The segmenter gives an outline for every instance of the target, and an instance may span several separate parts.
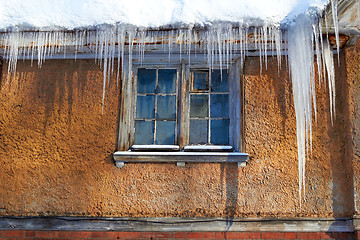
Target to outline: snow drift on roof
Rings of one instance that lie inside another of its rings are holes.
[[[279,24],[293,19],[297,15],[306,11],[311,8],[323,8],[329,2],[327,0],[237,0],[129,0],[29,0],[0,0],[0,29],[5,30],[10,30],[18,28],[21,30],[28,30],[35,29],[52,30],[84,28],[105,24],[114,24],[118,23],[129,24],[141,27],[179,26],[179,24],[194,25],[192,24],[205,25],[214,22],[245,22],[249,24],[249,19],[252,19],[251,23],[264,22],[273,25]]]

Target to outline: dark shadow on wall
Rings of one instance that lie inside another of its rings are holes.
[[[225,204],[225,208],[223,213],[226,218],[226,231],[230,229],[233,223],[235,215],[236,217],[239,192],[238,186],[239,180],[239,171],[237,163],[221,163],[220,169],[221,189],[221,195],[225,191],[225,199],[226,199]],[[224,196],[221,196],[223,200]]]
[[[40,97],[45,101],[45,111],[44,134],[46,134],[47,129],[51,124],[51,120],[56,119],[57,115],[62,114],[66,102],[67,106],[67,118],[66,123],[68,129],[68,133],[71,133],[71,128],[73,113],[74,86],[75,83],[78,89],[76,89],[80,94],[83,97],[87,80],[86,71],[82,71],[82,67],[83,61],[80,61],[74,64],[74,60],[68,60],[62,63],[61,69],[54,69],[54,66],[48,67],[50,66],[43,66],[41,70],[45,70],[44,75],[39,70],[35,70],[36,74],[36,87],[37,91],[35,94]],[[56,103],[59,106],[57,114],[55,111],[55,107]],[[53,61],[52,65],[54,65]]]
[[[289,72],[286,66],[285,62],[285,58],[284,56],[281,60],[281,69],[273,70],[277,73],[276,75],[277,77],[273,79],[273,85],[277,102],[278,107],[280,111],[280,113],[282,117],[282,132],[283,136],[285,136],[287,131],[286,130],[286,121],[288,118],[287,113],[289,106],[289,104],[293,102],[292,95],[289,93],[292,93],[292,89],[290,79]],[[277,60],[274,56],[272,62],[276,62],[271,65],[277,65]]]
[[[334,223],[330,225],[330,226],[327,232],[325,233],[329,239],[341,240],[342,239],[357,239],[355,229],[353,228],[352,221],[351,219],[336,218]]]
[[[65,113],[63,109],[67,104],[66,117],[67,117],[66,124],[68,128],[68,133],[71,133],[71,126],[73,115],[73,106],[74,92],[75,90],[83,96],[87,82],[87,71],[82,71],[82,60],[74,64],[74,60],[61,60],[60,64],[56,63],[60,60],[47,60],[40,69],[35,63],[32,67],[29,61],[21,62],[19,61],[16,73],[8,73],[11,75],[4,74],[3,78],[8,80],[6,80],[10,87],[17,83],[17,90],[19,93],[24,86],[31,87],[34,86],[32,93],[33,94],[28,96],[27,101],[33,101],[34,105],[37,101],[44,103],[45,110],[44,114],[45,118],[43,122],[43,134],[45,135],[49,126],[51,125],[51,121],[59,120],[61,114]],[[5,81],[0,83],[3,85]],[[25,83],[31,84],[28,86]]]
[[[328,122],[328,136],[332,139],[329,144],[331,169],[332,171],[332,191],[333,213],[334,217],[352,217],[354,210],[354,196],[353,173],[352,158],[353,160],[352,147],[351,122],[350,115],[349,90],[346,73],[346,61],[344,51],[340,52],[340,65],[339,67],[337,61],[337,56],[334,56],[336,77],[335,83],[336,81],[336,118],[333,126],[331,125],[330,116]]]

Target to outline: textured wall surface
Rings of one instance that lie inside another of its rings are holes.
[[[349,87],[349,107],[351,114],[351,122],[350,124],[352,136],[352,158],[353,184],[354,190],[353,194],[355,215],[360,216],[360,41],[359,39],[356,46],[348,48],[345,53],[346,61],[346,71],[347,83]]]
[[[16,75],[7,80],[7,66],[3,65],[0,92],[0,215],[46,215],[89,216],[238,216],[285,217],[308,216],[351,216],[354,210],[354,198],[358,210],[360,198],[355,193],[360,187],[358,156],[352,157],[355,147],[360,149],[360,142],[353,133],[353,128],[360,132],[359,111],[360,94],[359,89],[359,66],[347,58],[359,59],[359,42],[357,46],[344,51],[339,58],[344,62],[337,70],[337,117],[333,127],[331,124],[326,86],[317,86],[317,96],[318,120],[313,133],[313,151],[307,163],[306,177],[306,201],[299,208],[296,130],[291,84],[284,61],[282,70],[277,71],[277,60],[269,58],[267,71],[264,65],[260,76],[259,58],[246,59],[244,74],[245,114],[245,151],[250,154],[249,164],[244,168],[239,168],[234,164],[188,164],[184,167],[177,167],[173,164],[128,164],[122,169],[115,168],[111,155],[116,149],[120,90],[116,86],[116,80],[112,79],[107,87],[104,111],[102,116],[102,72],[93,60],[47,60],[41,69],[20,60]]]

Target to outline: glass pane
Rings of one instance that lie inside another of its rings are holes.
[[[137,96],[136,111],[136,118],[139,119],[154,119],[155,117],[155,96],[149,95],[151,96]]]
[[[205,72],[194,72],[193,75],[193,90],[208,90],[208,74]]]
[[[175,69],[159,69],[158,72],[158,93],[176,93],[176,88],[177,70]]]
[[[175,143],[175,121],[157,121],[156,124],[156,135],[155,144],[170,145],[174,145]]]
[[[193,118],[201,118],[208,117],[208,95],[202,94],[200,95],[191,95],[190,98],[190,117]]]
[[[210,111],[211,109],[210,117],[213,118],[225,118],[229,117],[229,95],[227,94],[212,94],[211,97],[211,104]]]
[[[229,143],[229,127],[230,121],[227,119],[223,119],[221,120],[211,120],[211,144],[224,145],[230,144]]]
[[[207,144],[208,142],[208,120],[190,120],[190,129],[189,133],[190,133],[189,139],[189,143],[192,144]]]
[[[222,79],[220,70],[213,70],[211,76],[211,88],[213,92],[227,92],[229,91],[229,87],[228,82],[229,75],[227,70],[222,70]]]
[[[172,95],[169,95],[165,96],[158,96],[157,99],[157,119],[175,119],[176,117],[176,96]]]
[[[135,135],[134,144],[153,144],[154,131],[155,121],[141,121],[137,120],[136,122],[135,120]]]
[[[137,91],[139,93],[155,93],[156,79],[156,69],[138,69]]]

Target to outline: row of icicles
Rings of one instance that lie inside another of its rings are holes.
[[[303,14],[298,17],[293,25],[289,26],[285,31],[276,26],[265,25],[258,27],[252,27],[234,26],[230,24],[214,24],[206,30],[199,31],[193,28],[163,31],[142,30],[132,27],[122,25],[101,27],[91,31],[82,30],[70,32],[59,31],[47,32],[27,32],[23,31],[0,33],[0,40],[5,47],[4,54],[8,62],[9,75],[16,72],[16,67],[18,59],[30,59],[32,64],[35,58],[40,68],[45,59],[61,54],[65,56],[69,50],[76,55],[84,50],[95,55],[95,60],[102,66],[104,74],[103,83],[103,104],[105,97],[105,90],[109,77],[116,72],[118,79],[132,76],[132,65],[135,60],[141,64],[146,57],[148,45],[167,55],[169,62],[180,56],[179,63],[185,55],[191,65],[191,54],[203,54],[209,69],[217,67],[228,68],[236,55],[243,63],[246,56],[251,54],[256,50],[260,60],[261,67],[267,68],[267,57],[276,55],[279,69],[281,65],[281,56],[286,54],[292,81],[297,127],[297,135],[299,170],[299,190],[300,206],[305,197],[305,161],[312,147],[312,110],[316,114],[315,79],[314,60],[316,63],[319,80],[326,80],[329,91],[331,121],[335,114],[335,78],[333,58],[333,51],[328,39],[323,37],[319,14]],[[334,14],[334,23],[338,22]],[[337,36],[337,47],[339,46]],[[337,23],[335,28],[337,32]]]

